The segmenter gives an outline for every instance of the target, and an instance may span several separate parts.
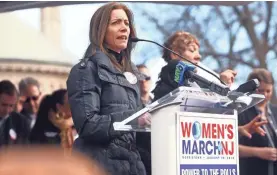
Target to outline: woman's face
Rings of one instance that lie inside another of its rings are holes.
[[[194,63],[197,64],[200,62],[201,56],[199,52],[199,48],[197,44],[193,43],[189,45],[188,46],[185,50],[181,55]]]
[[[69,94],[65,93],[64,98],[64,102],[61,106],[60,104],[60,108],[57,110],[61,110],[59,111],[64,113],[66,118],[70,118],[72,116],[71,113],[70,107],[68,99],[68,95]]]
[[[200,62],[201,56],[199,52],[199,47],[196,43],[192,43],[190,44],[184,49],[179,49],[184,51],[180,52],[178,53],[183,57],[196,64],[198,64]],[[173,59],[183,60],[183,58],[181,58],[178,56],[172,53],[171,56],[172,60]],[[177,51],[178,52],[176,48],[175,51]],[[186,61],[185,59],[184,61]]]
[[[127,47],[129,35],[130,33],[129,20],[126,13],[123,9],[114,9],[111,14],[109,23],[106,31],[105,38],[105,43],[107,44],[108,48],[114,51],[119,53]]]
[[[261,80],[259,88],[257,90],[259,94],[263,94],[265,97],[265,98],[264,102],[266,102],[270,101],[273,93],[273,86],[274,85],[265,83],[262,81]]]

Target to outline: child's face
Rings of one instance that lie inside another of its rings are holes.
[[[182,56],[196,64],[198,64],[200,62],[201,56],[199,52],[199,48],[197,44],[193,43],[192,43],[190,44],[189,44],[183,53],[181,53]]]

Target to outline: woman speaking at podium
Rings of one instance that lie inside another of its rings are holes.
[[[185,58],[195,64],[200,64],[201,56],[199,52],[200,46],[198,39],[190,33],[183,31],[177,31],[170,36],[164,44],[164,46],[172,50],[182,56],[182,58],[166,49],[163,50],[163,59],[168,63],[172,60],[187,61],[183,58]],[[160,78],[156,85],[155,89],[153,91],[154,97],[154,101],[162,97],[173,90],[178,87],[178,83],[174,82],[174,77],[167,76],[167,71],[170,64],[167,64],[161,71],[159,78]],[[151,173],[151,139],[149,133],[143,133],[137,136],[137,140],[138,140],[137,144],[138,146],[147,169],[146,168],[148,175],[152,174]],[[250,122],[239,128],[239,133],[248,137],[251,137],[252,132],[256,132],[262,135],[264,134],[264,131],[259,127],[266,122],[257,122],[259,119],[259,115]],[[234,79],[237,73],[235,71],[228,69],[223,72],[219,75],[220,79],[224,82],[229,86],[234,83]],[[166,77],[170,79],[165,81],[162,77]]]
[[[199,52],[199,46],[200,48],[199,42],[196,37],[191,34],[187,32],[181,31],[177,31],[170,36],[164,44],[164,46],[176,52],[182,56],[196,64],[200,64],[201,56]],[[137,137],[137,144],[143,160],[146,167],[147,174],[150,175],[151,173],[151,144],[150,133],[140,133]],[[178,87],[169,83],[165,82],[161,79],[161,75],[167,72],[163,72],[163,70],[167,69],[162,69],[159,79],[153,92],[154,96],[154,101],[162,97],[173,90]],[[228,84],[232,84],[235,76],[236,72],[231,70],[227,70],[220,74],[220,78]],[[165,48],[163,51],[163,58],[168,64],[172,60],[184,60],[178,56],[172,53]],[[168,77],[173,80],[173,77]],[[171,83],[171,80],[167,81]]]
[[[190,33],[183,31],[178,31],[174,33],[165,41],[164,46],[170,49],[179,54],[182,58],[166,49],[163,49],[163,54],[162,58],[168,63],[172,60],[178,60],[187,62],[186,61],[188,60],[195,64],[200,64],[201,59],[200,50],[200,44],[198,40],[195,36]],[[174,86],[176,85],[169,84],[162,81],[161,77],[163,73],[164,73],[162,68],[159,79],[153,92],[155,100],[160,98],[171,91],[178,87]],[[220,79],[224,82],[229,86],[231,86],[237,73],[235,71],[228,69],[223,72],[219,75]],[[214,77],[210,77],[214,79],[216,78]],[[168,64],[164,67],[165,68],[166,68]]]
[[[126,6],[120,3],[112,2],[99,8],[91,18],[89,36],[90,44],[86,51],[84,58],[76,65],[72,69],[67,81],[67,86],[72,114],[73,120],[79,135],[74,144],[74,148],[80,151],[94,159],[112,175],[146,175],[145,169],[135,145],[135,132],[125,132],[115,131],[113,127],[113,123],[122,121],[137,111],[142,107],[139,90],[139,74],[137,69],[131,62],[131,56],[132,44],[130,40],[131,37],[136,37],[132,13]],[[150,124],[150,116],[146,114],[138,119],[139,125],[143,125]]]

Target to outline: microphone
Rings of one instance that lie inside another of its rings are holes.
[[[141,41],[153,43],[173,53],[181,58],[182,58],[193,65],[203,70],[217,78],[223,85],[226,85],[226,83],[222,81],[219,77],[212,72],[196,64],[182,56],[174,51],[154,41],[144,39],[134,38],[130,38],[130,41],[133,42],[137,42]]]
[[[242,84],[235,90],[229,92],[227,96],[228,98],[232,100],[232,101],[225,104],[224,105],[225,107],[229,106],[236,109],[241,112],[248,106],[251,104],[252,100],[252,98],[248,96],[244,95],[247,94],[252,93],[256,91],[260,84],[258,80],[259,79],[254,79],[247,81],[248,82]]]
[[[181,86],[185,84],[184,78],[191,79],[206,86],[212,91],[221,95],[227,96],[234,100],[234,96],[236,100],[239,96],[246,94],[244,93],[251,93],[255,91],[259,86],[259,82],[257,79],[251,80],[239,86],[236,90],[232,91],[228,88],[226,84],[216,75],[208,70],[196,64],[170,49],[156,42],[150,40],[135,38],[130,38],[131,43],[132,42],[137,42],[141,41],[153,43],[175,54],[181,58],[182,58],[188,62],[192,64],[191,65],[187,65],[183,62],[181,61],[177,63],[176,62],[174,63],[175,59],[170,61],[172,65],[164,66],[166,67],[162,68],[161,74],[161,79],[165,82],[176,88],[179,86]],[[194,73],[193,70],[192,65],[197,67],[207,72],[217,78],[222,84],[223,85],[208,80]],[[172,73],[174,78],[174,83],[172,80]],[[171,70],[167,70],[169,66]],[[162,74],[163,71],[167,73]],[[180,62],[179,66],[176,65]],[[179,68],[175,71],[175,68]],[[172,71],[173,69],[174,71],[174,75]],[[168,77],[167,72],[168,73],[170,77]]]
[[[206,87],[211,90],[211,91],[223,96],[227,96],[227,95],[230,90],[228,86],[210,81],[193,72],[195,70],[195,66],[190,64],[186,64],[185,62],[178,60],[170,60],[166,66],[162,68],[161,75],[161,80],[166,83],[169,84],[175,88],[179,87],[180,86],[184,86],[188,81],[192,82],[194,81],[205,86]]]
[[[187,71],[189,72],[185,72],[187,73],[187,77],[197,82],[204,84],[207,88],[211,90],[211,91],[223,96],[226,96],[230,91],[229,87],[225,85],[216,83],[208,80],[202,77],[191,71]]]
[[[259,83],[258,79],[254,79],[247,81],[248,82],[242,84],[235,90],[229,92],[228,97],[233,100],[235,100],[239,97],[244,95],[246,93],[251,93],[255,92],[258,87],[260,86],[260,81]]]
[[[254,79],[247,81],[247,82],[240,85],[235,91],[245,93],[253,93],[260,85],[260,83],[258,79]]]

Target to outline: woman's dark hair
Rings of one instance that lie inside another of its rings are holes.
[[[135,37],[136,37],[136,34],[134,26],[133,14],[127,6],[121,3],[115,2],[111,2],[104,5],[97,10],[93,15],[90,22],[90,27],[89,34],[90,44],[85,53],[84,57],[86,58],[91,56],[95,54],[97,48],[98,49],[99,49],[108,56],[111,60],[111,61],[116,68],[122,71],[129,71],[133,72],[131,64],[131,50],[133,49],[134,45],[130,40],[130,38]],[[124,58],[122,62],[123,64],[124,65],[120,65],[112,54],[108,52],[108,48],[106,46],[104,42],[105,37],[107,28],[108,28],[110,20],[110,16],[113,10],[115,10],[116,9],[120,9],[124,10],[127,15],[129,21],[130,31],[129,41],[128,41],[126,49],[122,50],[122,54]]]
[[[48,113],[50,110],[51,109],[57,112],[56,104],[64,104],[64,97],[67,91],[66,89],[62,89],[55,91],[50,95],[46,95],[42,100],[39,107],[37,115],[37,119],[35,124],[31,132],[30,137],[30,141],[33,143],[44,143],[46,142],[46,138],[44,134],[46,132],[59,132],[59,129],[53,125],[49,119],[48,118]]]

